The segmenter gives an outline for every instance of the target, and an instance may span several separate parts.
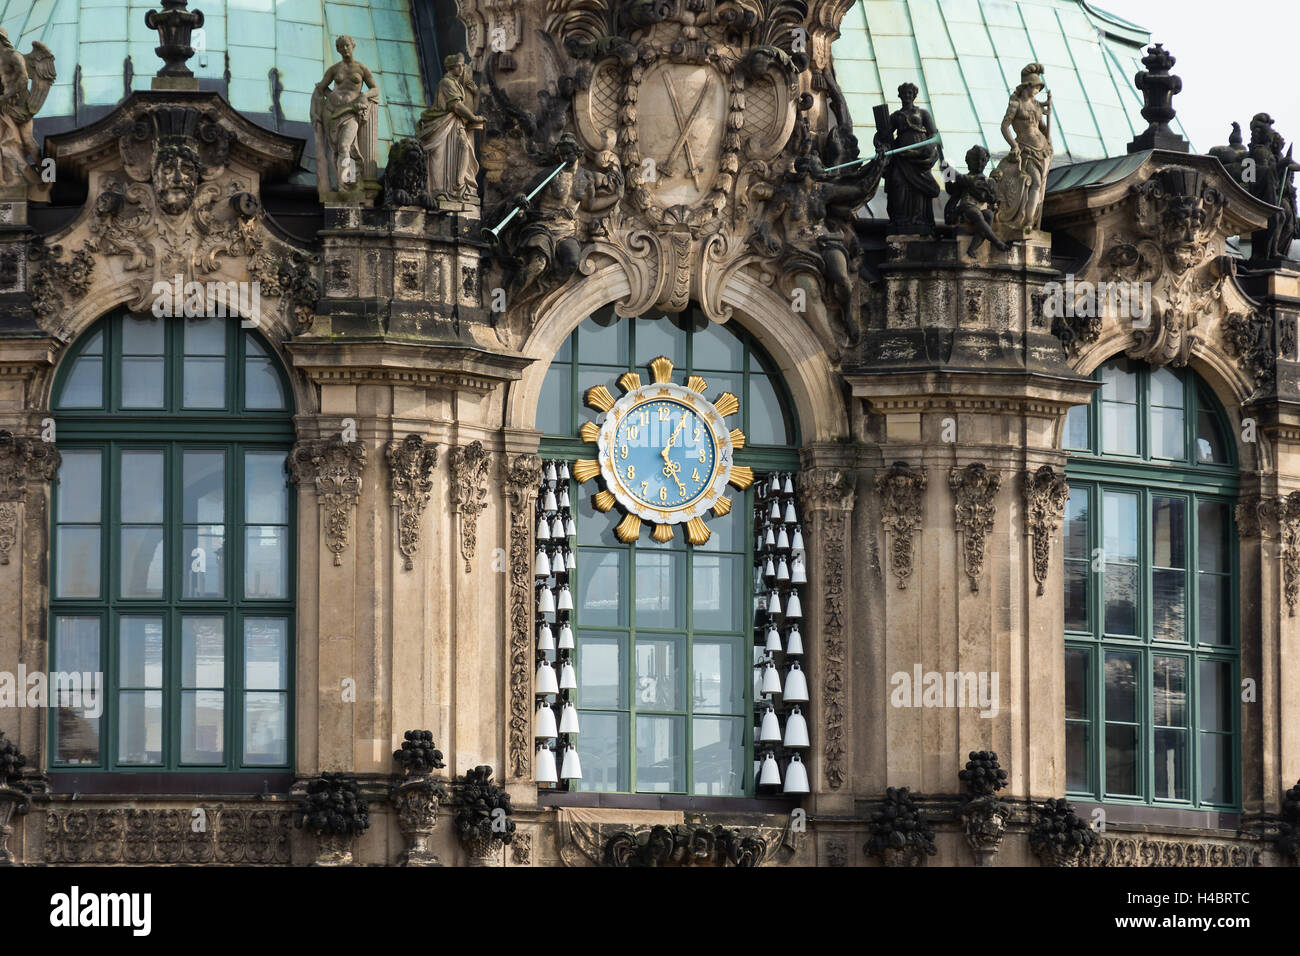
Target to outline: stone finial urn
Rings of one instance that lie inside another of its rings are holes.
[[[503,846],[512,842],[516,827],[510,798],[505,789],[492,782],[492,767],[480,766],[472,769],[457,781],[459,807],[455,820],[457,834],[466,852],[468,866],[503,866]]]
[[[307,782],[307,790],[300,795],[294,826],[311,831],[317,838],[317,857],[313,865],[322,866],[342,866],[353,865],[353,845],[355,838],[370,827],[368,803],[360,793],[355,774],[325,772]]]
[[[30,808],[29,788],[20,783],[20,774],[28,759],[0,731],[0,866],[14,865],[13,856],[8,846],[8,840],[13,830],[12,824],[15,816],[26,814]]]
[[[405,731],[402,748],[394,752],[394,758],[400,769],[401,777],[392,787],[390,795],[397,813],[398,826],[408,844],[399,859],[402,866],[442,866],[441,862],[429,847],[429,840],[436,826],[439,807],[447,795],[443,781],[433,778],[431,771],[445,767],[441,751],[437,750],[430,730]]]
[[[993,858],[1000,848],[1011,809],[997,799],[996,793],[1007,786],[1007,772],[999,766],[997,752],[989,751],[970,752],[967,764],[958,774],[964,788],[963,804],[958,813],[965,836],[977,866],[992,865]]]
[[[1043,806],[1036,808],[1036,818],[1029,835],[1030,848],[1046,866],[1077,867],[1091,854],[1093,847],[1100,841],[1097,833],[1075,814],[1073,807],[1064,799],[1048,799]]]

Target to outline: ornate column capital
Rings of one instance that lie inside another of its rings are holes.
[[[451,476],[450,497],[452,506],[460,515],[461,551],[467,573],[471,572],[477,544],[477,518],[485,507],[488,489],[487,481],[491,458],[481,441],[475,440],[466,446],[453,448],[450,457]]]
[[[1023,486],[1025,513],[1025,533],[1032,536],[1032,566],[1039,596],[1043,595],[1049,564],[1051,539],[1059,527],[1069,495],[1069,488],[1064,476],[1053,469],[1051,465],[1044,464],[1035,471],[1027,470],[1023,473]]]
[[[999,472],[990,470],[981,462],[973,462],[962,468],[952,466],[949,476],[949,484],[954,496],[955,523],[963,538],[964,567],[973,593],[977,593],[985,555],[985,538],[992,527],[996,512],[995,499],[1003,478]]]
[[[384,452],[390,468],[390,487],[394,505],[398,508],[399,551],[404,555],[404,570],[413,570],[413,558],[418,548],[421,520],[425,505],[431,496],[432,482],[430,475],[436,465],[437,444],[411,433],[402,439],[391,439]]]
[[[913,468],[905,462],[896,462],[876,477],[876,489],[881,498],[881,521],[883,529],[892,535],[890,554],[891,565],[898,582],[898,589],[904,589],[913,569],[912,535],[922,527],[923,496],[928,484],[928,476],[922,471]]]
[[[835,510],[849,511],[853,509],[856,494],[854,472],[846,467],[817,466],[802,470],[799,474],[799,493],[806,513]]]
[[[536,494],[542,472],[542,461],[536,454],[521,454],[508,461],[503,477],[506,494],[510,497],[514,505],[526,504]]]
[[[314,488],[326,521],[325,533],[327,546],[334,556],[333,565],[342,566],[341,554],[348,544],[351,511],[361,495],[363,483],[362,474],[367,456],[365,445],[358,441],[345,442],[341,434],[328,438],[299,439],[290,453],[289,464],[291,482],[300,485],[310,484]]]
[[[52,442],[14,435],[7,430],[0,430],[0,565],[8,565],[10,552],[18,540],[18,504],[25,500],[29,480],[53,481],[62,462],[60,454]]]
[[[1234,516],[1240,537],[1244,538],[1257,537],[1273,537],[1277,534],[1280,519],[1285,506],[1285,499],[1269,495],[1251,494],[1240,497],[1236,506]]]

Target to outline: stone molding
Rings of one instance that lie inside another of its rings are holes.
[[[290,842],[293,812],[288,809],[251,809],[219,806],[209,808],[149,809],[50,809],[45,812],[43,862],[50,864],[196,864],[287,865],[291,863]],[[203,828],[196,831],[195,822],[202,818]]]

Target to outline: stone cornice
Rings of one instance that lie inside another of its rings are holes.
[[[533,359],[518,355],[457,346],[434,347],[401,342],[299,341],[286,343],[293,364],[315,384],[375,384],[441,387],[488,393],[507,382],[517,381]]]

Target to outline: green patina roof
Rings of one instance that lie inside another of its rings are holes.
[[[230,64],[229,100],[236,109],[249,114],[274,114],[270,68],[280,71],[279,106],[288,122],[309,123],[310,94],[328,65],[339,59],[333,45],[337,35],[350,34],[356,41],[355,57],[373,71],[383,93],[377,121],[382,164],[391,140],[412,135],[425,99],[409,0],[197,0],[189,6],[204,12],[204,51],[187,63],[198,78],[220,80]],[[161,8],[157,0],[0,0],[0,22],[18,49],[27,53],[33,40],[45,43],[55,55],[58,78],[41,112],[42,118],[74,115],[74,67],[81,66],[80,92],[75,102],[81,107],[114,106],[124,97],[125,60],[130,56],[133,73],[131,89],[146,89],[162,63],[154,51],[159,35],[145,25],[145,11]]]
[[[837,75],[865,150],[872,134],[871,107],[882,102],[898,107],[897,86],[908,80],[920,87],[918,104],[929,109],[944,140],[946,158],[957,166],[968,147],[980,142],[996,157],[1008,149],[999,129],[1009,96],[1026,64],[1036,61],[1045,66],[1044,78],[1053,95],[1052,134],[1057,165],[1126,154],[1127,144],[1148,125],[1141,117],[1142,97],[1132,84],[1150,35],[1145,30],[1079,0],[858,0],[842,22],[842,36],[833,46]],[[1185,135],[1176,120],[1172,128]]]

